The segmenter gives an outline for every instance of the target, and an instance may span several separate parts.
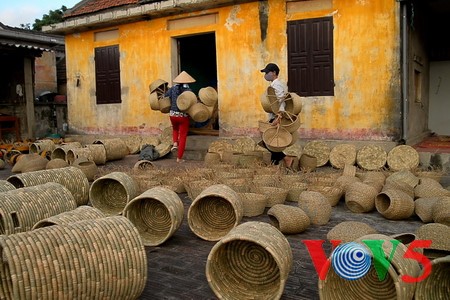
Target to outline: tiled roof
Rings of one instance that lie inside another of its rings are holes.
[[[128,5],[133,4],[138,4],[140,0],[84,0],[75,5],[72,9],[66,11],[64,15],[65,18],[72,17],[85,14],[96,12],[110,8],[115,7]]]

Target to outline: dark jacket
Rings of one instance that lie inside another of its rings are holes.
[[[183,86],[183,84],[176,84],[170,88],[169,89],[166,93],[165,96],[170,98],[171,102],[171,106],[170,110],[177,112],[181,112],[180,111],[177,105],[177,99],[179,95],[185,91],[191,91],[191,89],[186,85],[187,86]]]

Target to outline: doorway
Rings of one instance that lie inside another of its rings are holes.
[[[191,75],[196,81],[196,82],[189,85],[193,92],[197,95],[201,88],[210,86],[217,90],[217,75],[216,52],[215,33],[205,33],[207,34],[202,34],[176,38],[177,44],[178,72],[185,71]],[[211,117],[208,121],[201,123],[192,122],[190,132],[200,134],[215,135],[219,129],[219,117],[218,106],[217,103]]]

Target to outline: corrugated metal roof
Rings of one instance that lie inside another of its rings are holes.
[[[23,48],[35,50],[45,51],[49,52],[54,51],[49,47],[43,47],[27,44],[20,43],[2,42],[0,40],[0,44],[6,46],[18,48]]]

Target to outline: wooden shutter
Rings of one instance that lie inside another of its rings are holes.
[[[288,22],[288,30],[287,34],[288,38],[288,82],[289,90],[297,93],[302,96],[334,96],[333,54],[333,30],[332,17],[323,17],[325,18],[308,19]]]
[[[95,48],[95,61],[96,83],[96,92],[97,104],[121,103],[121,95],[120,72],[120,63],[119,48],[118,44],[113,46],[101,47]]]

